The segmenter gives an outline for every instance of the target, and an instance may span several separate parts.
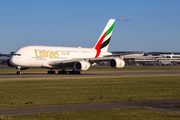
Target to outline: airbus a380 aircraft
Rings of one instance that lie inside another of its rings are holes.
[[[23,70],[27,69],[31,67],[35,67],[46,68],[50,69],[50,71],[48,71],[48,74],[56,74],[54,73],[56,72],[51,69],[60,69],[62,70],[57,72],[60,74],[68,74],[66,73],[73,74],[80,74],[80,71],[88,70],[94,63],[105,61],[109,62],[110,66],[116,68],[121,68],[125,66],[125,61],[120,57],[113,57],[112,53],[108,52],[107,52],[113,29],[115,23],[115,19],[110,19],[107,24],[102,33],[94,48],[85,48],[77,47],[79,48],[69,47],[62,47],[42,46],[29,46],[23,47],[16,51],[14,55],[8,60],[7,64],[11,67],[15,67],[18,69],[17,74],[21,74],[21,70]],[[72,71],[66,71],[66,69],[72,69]]]

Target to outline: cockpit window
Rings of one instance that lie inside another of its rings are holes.
[[[16,56],[21,56],[21,54],[13,54]]]

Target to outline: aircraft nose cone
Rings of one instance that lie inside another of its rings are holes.
[[[19,64],[19,60],[15,57],[14,56],[10,59],[10,63],[14,66],[18,66]]]
[[[15,57],[12,57],[9,62],[10,62],[11,65],[15,66],[15,62],[13,61],[15,61],[14,58]]]

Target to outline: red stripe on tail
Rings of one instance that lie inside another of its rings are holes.
[[[101,51],[100,52],[100,47],[106,35],[107,31],[106,31],[102,37],[100,39],[95,47],[95,48],[97,52],[95,58],[96,58],[100,55]]]

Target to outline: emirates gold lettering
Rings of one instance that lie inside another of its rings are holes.
[[[45,51],[35,49],[34,52],[35,50],[35,56],[38,57],[48,57],[53,58],[51,57],[57,58],[61,55],[70,55],[70,53],[68,52],[64,52],[58,53],[58,51],[49,51],[43,50]]]
[[[39,51],[39,57],[44,57],[44,51]]]
[[[61,52],[60,55],[70,55],[70,53],[68,52]]]
[[[66,55],[70,55],[69,51],[68,53],[67,51]]]
[[[38,55],[38,51],[36,50],[34,50],[35,52],[36,57],[40,57]]]
[[[50,52],[48,57],[53,57],[53,51]]]

